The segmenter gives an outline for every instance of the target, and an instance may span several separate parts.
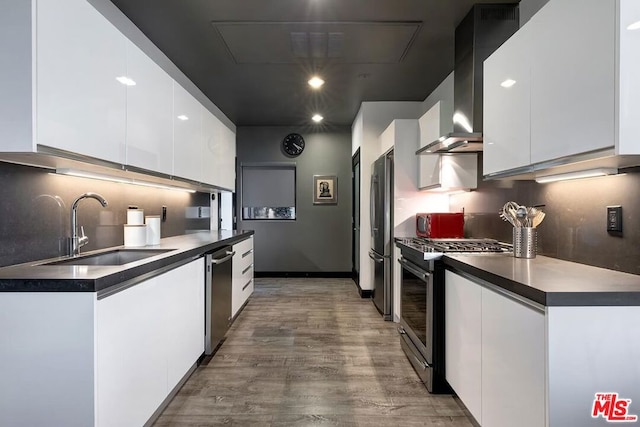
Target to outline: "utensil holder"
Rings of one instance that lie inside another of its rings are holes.
[[[514,257],[519,258],[535,258],[537,251],[537,228],[531,227],[513,227],[513,249]]]

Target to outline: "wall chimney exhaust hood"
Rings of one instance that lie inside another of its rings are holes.
[[[423,154],[482,151],[482,138],[483,62],[489,56],[505,41],[519,29],[519,13],[518,4],[475,4],[455,30],[454,102],[453,132],[442,136],[419,150],[415,154]]]

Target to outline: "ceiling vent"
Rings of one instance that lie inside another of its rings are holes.
[[[243,21],[233,22],[226,21],[211,23],[221,38],[234,62],[238,64],[288,64],[299,63],[301,59],[330,59],[338,63],[361,64],[392,64],[401,62],[411,47],[422,25],[422,21],[348,22],[247,22]]]

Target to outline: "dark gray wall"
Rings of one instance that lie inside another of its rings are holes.
[[[162,205],[167,206],[167,221],[161,224],[162,237],[177,235],[193,230],[209,229],[208,212],[206,218],[188,218],[197,216],[198,206],[209,208],[209,193],[189,193],[52,174],[48,170],[0,162],[0,261],[1,266],[67,255],[66,239],[70,234],[70,208],[75,198],[88,191],[96,192],[106,198],[109,204],[105,209],[94,199],[81,200],[78,209],[78,224],[84,226],[86,235],[90,238],[89,244],[83,247],[84,252],[123,244],[123,225],[126,221],[126,209],[131,204],[145,210],[145,215],[160,215]]]
[[[521,0],[519,4],[520,26],[522,26],[531,19],[532,16],[540,10],[549,0]]]
[[[465,210],[465,236],[494,238],[508,242],[512,241],[512,226],[498,218],[498,211],[509,199],[528,206],[543,204],[546,216],[538,231],[538,254],[640,275],[640,173],[630,171],[623,175],[541,184],[531,181],[482,181],[480,177],[478,191],[450,196],[450,207],[452,211]],[[610,205],[623,205],[623,236],[610,235],[606,230],[606,208]]]
[[[276,162],[296,162],[296,221],[257,220],[244,222],[238,214],[238,229],[255,229],[255,272],[309,272],[313,273],[350,272],[352,268],[351,255],[351,206],[352,202],[351,177],[351,128],[317,131],[302,128],[284,127],[237,127],[237,163]],[[338,175],[338,205],[313,205],[313,175]],[[286,156],[281,149],[281,140],[291,132],[301,133],[305,140],[305,150],[301,155],[293,159]]]

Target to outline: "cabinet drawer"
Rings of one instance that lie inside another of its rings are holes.
[[[233,266],[234,274],[241,274],[249,265],[253,264],[253,240],[254,239],[250,238],[233,246],[233,250],[235,253],[233,260]]]
[[[246,257],[246,253],[253,250],[253,236],[252,236],[247,239],[233,245],[233,249],[238,255],[242,257]]]
[[[252,276],[252,275],[249,276],[243,279],[242,284],[241,296],[241,300],[243,304],[251,295],[254,289],[254,280]]]

